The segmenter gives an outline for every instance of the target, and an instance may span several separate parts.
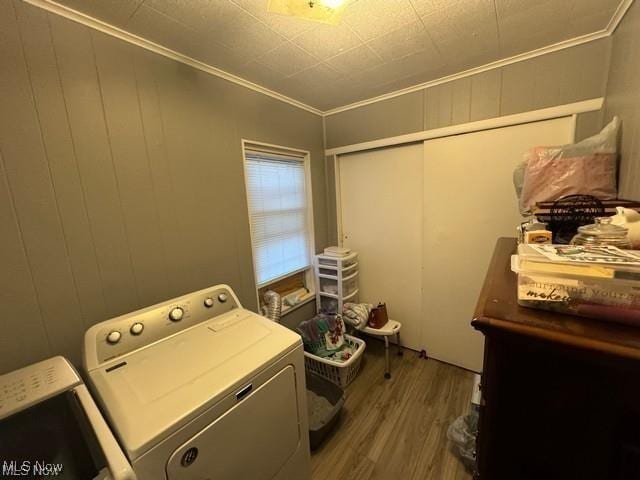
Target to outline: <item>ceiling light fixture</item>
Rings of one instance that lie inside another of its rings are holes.
[[[302,18],[303,19],[321,22],[334,25],[338,23],[346,6],[346,0],[269,0],[268,11],[274,13]]]

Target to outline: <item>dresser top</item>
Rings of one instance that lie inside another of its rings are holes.
[[[476,308],[472,325],[485,333],[491,330],[500,330],[540,339],[629,358],[640,359],[640,327],[634,327],[569,315],[522,307],[517,304],[517,275],[511,271],[511,255],[516,252],[516,238],[498,238],[492,258]]]

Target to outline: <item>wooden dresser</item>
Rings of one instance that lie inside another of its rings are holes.
[[[640,480],[640,329],[626,326],[520,307],[516,298],[517,277],[510,269],[510,257],[516,250],[515,238],[500,238],[497,243],[478,302],[472,325],[485,335],[484,365],[481,385],[482,397],[477,448],[478,458],[477,479],[485,480],[592,480]]]

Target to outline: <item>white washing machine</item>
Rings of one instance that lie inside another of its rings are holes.
[[[137,480],[133,470],[77,372],[65,358],[58,356],[28,366],[0,376],[0,478],[43,478],[111,480]]]
[[[288,329],[241,307],[236,296],[229,286],[219,285],[177,298],[97,324],[88,330],[85,336],[84,362],[92,392],[106,416],[139,480],[239,480],[309,480],[310,466],[303,349],[300,337]]]

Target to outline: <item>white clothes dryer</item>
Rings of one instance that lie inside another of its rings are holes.
[[[84,362],[92,392],[116,435],[139,480],[239,480],[309,480],[310,463],[303,349],[300,336],[288,329],[242,307],[234,292],[227,285],[218,285],[100,323],[90,328],[85,335]]]

